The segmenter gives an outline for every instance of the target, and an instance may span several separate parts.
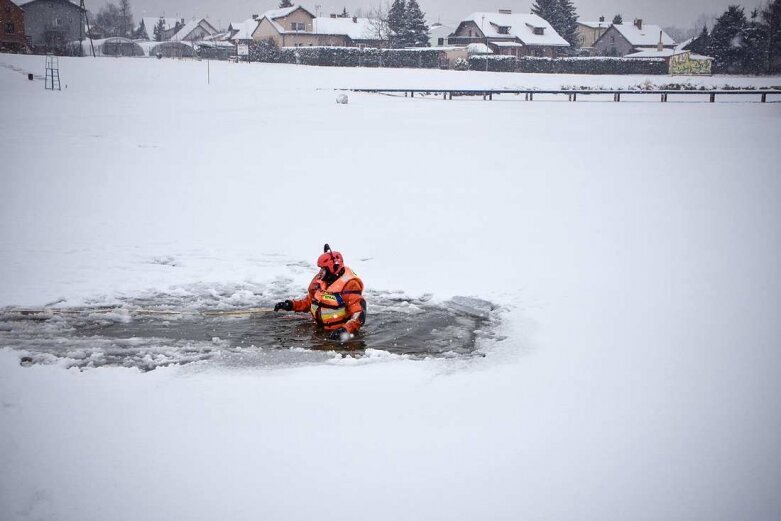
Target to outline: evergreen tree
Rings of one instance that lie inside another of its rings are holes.
[[[349,18],[350,15],[349,14],[345,6],[344,8],[343,6],[343,11],[341,15],[342,18]]]
[[[425,16],[416,0],[409,0],[406,7],[404,19],[404,42],[406,47],[427,47],[430,45],[429,28],[425,22]]]
[[[765,27],[766,39],[765,59],[767,72],[773,72],[781,70],[781,0],[772,0],[762,12],[762,20]]]
[[[393,48],[397,48],[404,47],[405,43],[405,19],[406,5],[405,0],[394,0],[388,12],[387,23],[389,29],[391,33],[390,38],[390,46]]]
[[[158,42],[163,41],[163,36],[166,28],[164,18],[160,17],[154,29],[154,40]]]
[[[571,0],[536,0],[536,2],[532,7],[532,13],[538,15],[549,23],[557,33],[570,43],[573,48],[579,47],[579,40],[577,36],[577,18],[576,9]]]
[[[616,14],[613,19],[612,23],[616,25],[620,25],[623,24],[623,19],[621,14]]]
[[[732,4],[725,13],[718,18],[710,36],[710,44],[708,52],[714,59],[714,68],[721,72],[741,72],[745,61],[744,37],[748,24],[743,8]]]
[[[133,17],[130,5],[129,0],[120,0],[119,9],[119,35],[125,37],[131,37],[133,30]]]
[[[710,43],[710,36],[707,29],[707,26],[703,26],[703,28],[699,36],[696,38],[689,44],[688,49],[692,51],[693,54],[707,55],[709,51]]]
[[[747,24],[742,35],[744,51],[743,64],[743,71],[749,73],[758,74],[763,72],[767,69],[766,60],[766,27],[759,22],[759,12],[755,9],[751,15],[751,19]]]
[[[578,23],[577,24],[578,16],[575,7],[571,0],[560,0],[560,4],[562,24],[561,27],[554,27],[557,31],[572,47],[572,49],[576,49],[580,47],[580,40],[577,33]]]
[[[551,24],[552,27],[558,31],[557,27],[560,27],[563,23],[562,10],[560,0],[536,0],[531,9],[532,13],[542,18]]]
[[[293,5],[290,0],[281,0],[279,6],[279,8],[284,8],[293,7]]]

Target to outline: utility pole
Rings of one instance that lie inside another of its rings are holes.
[[[90,33],[91,33],[90,25],[89,24],[88,13],[86,9],[84,0],[80,0],[80,7],[84,22],[81,26],[80,31],[80,53],[84,53],[83,52],[84,27],[86,26],[87,32],[87,36],[90,42],[90,46],[93,58],[95,55],[94,44]]]

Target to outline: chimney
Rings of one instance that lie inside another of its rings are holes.
[[[253,20],[257,20],[259,16],[258,14],[253,14],[252,17]]]
[[[355,16],[352,18],[353,22],[354,23],[356,23],[357,25],[358,20],[357,16]]]
[[[663,34],[661,30],[660,32],[659,42],[657,46],[657,51],[661,52],[662,51],[664,50],[663,38]]]
[[[604,16],[600,16],[599,21],[601,23],[605,22],[605,18]]]
[[[640,30],[642,30],[643,24],[643,20],[641,19],[635,19],[634,21],[634,25]]]
[[[511,15],[512,14],[512,10],[510,9],[499,9],[499,14]]]

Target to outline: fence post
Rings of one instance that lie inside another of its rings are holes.
[[[711,93],[710,96],[710,102],[713,103],[715,102],[715,97],[716,97],[715,93]]]
[[[762,93],[761,100],[762,103],[766,103],[767,97],[767,93]]]

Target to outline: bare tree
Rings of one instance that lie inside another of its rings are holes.
[[[383,5],[381,4],[376,8],[369,9],[366,16],[369,20],[369,37],[376,40],[389,41],[392,35],[392,32],[388,23],[388,5],[387,3]]]

